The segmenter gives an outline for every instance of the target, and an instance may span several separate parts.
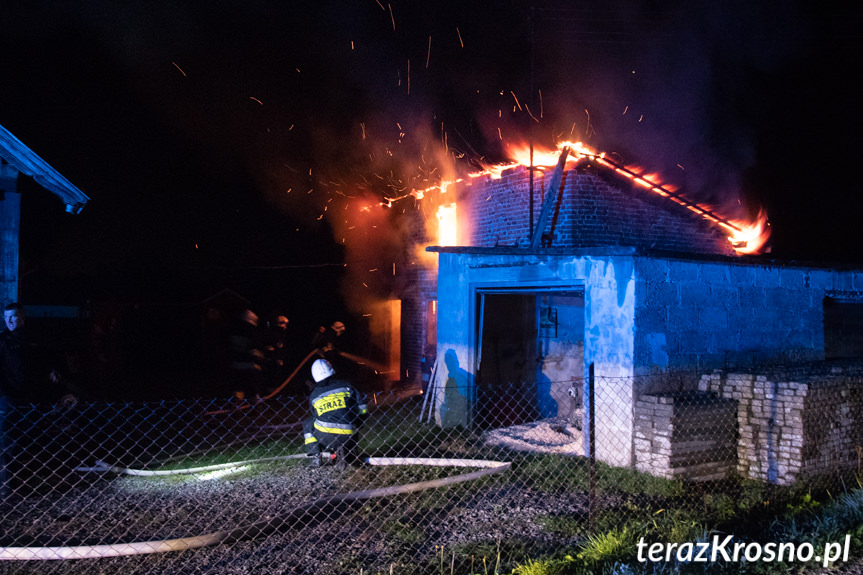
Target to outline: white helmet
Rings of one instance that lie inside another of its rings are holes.
[[[318,359],[312,364],[311,371],[314,381],[319,382],[335,374],[335,372],[330,362],[324,359]]]

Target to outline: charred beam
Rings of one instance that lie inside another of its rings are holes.
[[[532,233],[530,248],[534,250],[540,246],[542,234],[549,220],[555,200],[558,196],[564,169],[568,155],[570,151],[570,147],[564,147],[561,152],[557,165],[551,177],[543,202],[538,222]]]
[[[666,198],[712,222],[724,227],[733,232],[742,232],[741,228],[723,217],[708,209],[703,207],[698,204],[687,199],[679,192],[675,192],[668,189],[661,185],[651,181],[641,175],[606,158],[601,156],[590,156],[593,160],[605,165],[614,171],[623,175],[635,183],[650,190],[659,195]]]

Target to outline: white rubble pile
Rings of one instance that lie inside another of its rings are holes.
[[[492,430],[485,433],[485,441],[487,445],[507,448],[520,451],[574,455],[584,456],[584,435],[579,426],[571,422],[580,420],[572,418],[550,418],[529,423]]]

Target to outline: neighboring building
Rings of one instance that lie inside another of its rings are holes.
[[[583,393],[588,364],[593,364],[598,378],[628,378],[631,384],[597,391],[597,457],[609,463],[628,466],[636,463],[632,445],[634,403],[642,394],[657,391],[646,375],[787,360],[818,360],[836,356],[863,356],[859,320],[863,306],[863,271],[779,263],[766,257],[737,256],[723,229],[684,206],[638,188],[602,166],[585,162],[566,172],[542,247],[526,247],[531,231],[527,168],[505,171],[500,179],[480,179],[459,190],[459,217],[470,222],[470,245],[428,248],[438,254],[436,300],[420,301],[429,294],[428,287],[414,291],[419,309],[436,307],[435,418],[443,426],[476,424],[476,390],[500,388],[502,394],[512,393],[512,384],[531,391],[536,417],[571,415],[577,405],[572,398]],[[424,321],[420,339],[426,340],[430,321]]]
[[[58,197],[66,206],[66,211],[73,214],[80,213],[89,198],[82,192],[4,128],[0,125],[0,302],[18,301],[20,206],[20,194],[18,190],[19,173],[31,177],[44,188]]]

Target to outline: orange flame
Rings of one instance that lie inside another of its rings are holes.
[[[769,238],[771,233],[766,213],[762,208],[754,222],[742,220],[731,220],[731,223],[735,225],[740,230],[731,230],[731,234],[728,238],[736,251],[740,254],[756,254],[760,252]]]
[[[500,180],[504,171],[511,168],[533,166],[539,169],[555,167],[561,151],[565,146],[570,148],[567,167],[588,160],[600,164],[631,181],[638,186],[674,202],[713,223],[722,227],[731,234],[727,237],[735,251],[740,255],[760,253],[770,236],[770,230],[766,212],[762,209],[754,220],[726,218],[714,209],[690,200],[680,194],[675,186],[663,183],[658,175],[645,173],[641,168],[622,165],[606,157],[605,153],[600,152],[580,142],[562,141],[553,148],[534,146],[532,154],[529,144],[506,144],[506,151],[512,162],[501,164],[487,164],[480,170],[468,174],[467,178],[489,177]],[[438,245],[456,245],[456,203],[440,204],[437,213],[438,223]],[[422,190],[412,190],[409,195],[421,200],[424,194],[436,189],[445,194],[449,185],[463,182],[462,177],[454,180],[442,180],[439,185]]]
[[[770,231],[766,213],[762,208],[755,220],[729,219],[718,214],[712,209],[692,201],[677,193],[677,187],[662,183],[657,174],[645,174],[640,168],[622,166],[606,158],[605,154],[599,152],[580,142],[563,141],[558,143],[555,150],[533,147],[533,165],[540,168],[555,166],[558,160],[560,151],[565,147],[571,148],[567,165],[589,159],[605,166],[639,186],[668,199],[712,222],[721,226],[731,233],[728,239],[735,251],[740,255],[760,253],[769,238]],[[531,153],[529,144],[510,145],[506,147],[514,163],[503,166],[500,170],[520,165],[531,166]]]
[[[447,204],[443,204],[439,206],[437,212],[438,226],[438,246],[453,246],[457,245],[457,206],[455,202]]]

